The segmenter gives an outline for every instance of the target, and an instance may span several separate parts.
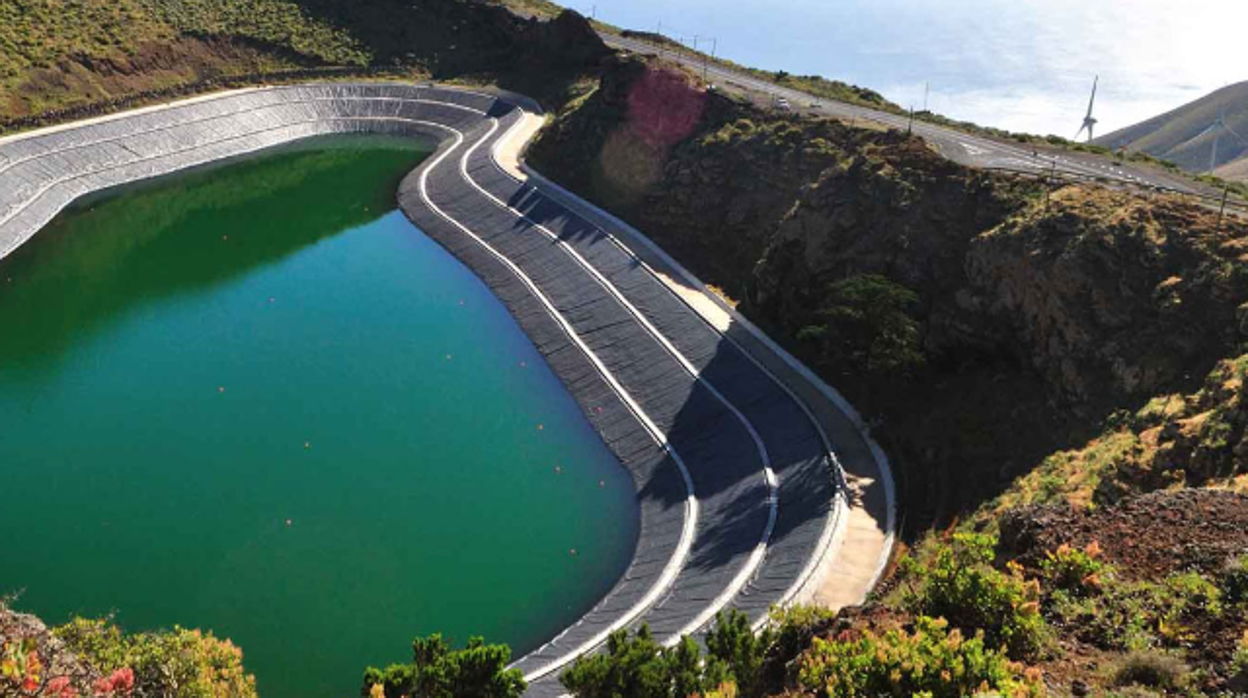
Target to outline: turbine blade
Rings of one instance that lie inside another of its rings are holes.
[[[1099,75],[1094,78],[1094,82],[1088,107],[1087,114],[1085,118],[1089,118],[1092,116],[1097,87],[1097,83],[1099,82]]]
[[[1189,141],[1196,140],[1217,129],[1219,124],[1215,122],[1202,131],[1196,135],[1189,139]]]
[[[1248,141],[1247,141],[1228,125],[1223,121],[1222,125],[1224,129],[1228,132],[1237,140],[1243,145],[1248,146]]]
[[[1086,122],[1076,133],[1072,140],[1077,141],[1082,133],[1087,127]]]

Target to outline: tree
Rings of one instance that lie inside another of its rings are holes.
[[[735,684],[743,698],[752,698],[766,694],[764,666],[777,633],[768,627],[758,635],[754,634],[747,616],[735,609],[717,614],[716,620],[706,637],[707,654],[687,635],[671,648],[662,648],[644,624],[633,637],[623,630],[610,635],[605,652],[580,658],[561,677],[562,684],[577,698],[679,698],[733,690],[724,687]]]
[[[571,693],[579,698],[663,698],[671,695],[671,683],[668,669],[663,656],[664,650],[653,638],[648,627],[643,625],[632,638],[626,630],[619,630],[609,635],[606,652],[576,659],[572,666],[561,675],[560,680]]]
[[[747,616],[735,608],[726,613],[717,613],[715,625],[707,634],[706,644],[709,657],[707,663],[708,668],[715,664],[721,665],[722,676],[708,676],[707,686],[717,686],[730,677],[733,681],[742,696],[762,695],[764,691],[764,664],[768,651],[775,638],[775,633],[770,626],[764,628],[756,636],[752,630]]]
[[[388,698],[407,696],[411,698],[457,698],[463,696],[486,698],[518,698],[527,687],[520,670],[506,668],[511,658],[511,649],[505,644],[486,645],[482,637],[472,637],[464,649],[456,650],[438,633],[425,638],[416,638],[413,642],[413,663],[403,665],[390,665],[384,671],[370,666],[364,673],[364,685],[361,694],[367,696],[375,695],[377,686],[382,687],[382,694]]]
[[[919,298],[914,292],[879,275],[859,275],[840,280],[830,285],[821,309],[815,314],[825,322],[804,327],[796,334],[799,340],[817,343],[826,362],[833,363],[847,363],[855,368],[876,374],[904,372],[920,367],[925,361],[919,345],[919,324],[908,314]]]

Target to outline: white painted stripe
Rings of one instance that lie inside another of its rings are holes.
[[[833,547],[831,543],[844,535],[844,513],[848,506],[846,481],[843,469],[834,451],[826,431],[804,400],[733,338],[708,321],[685,299],[671,289],[654,269],[616,236],[591,220],[584,219],[649,273],[678,300],[687,307],[713,331],[733,346],[788,395],[803,412],[819,434],[837,485],[833,506],[834,511],[821,534],[816,553],[783,596],[780,605],[787,605],[800,593]],[[631,230],[639,240],[649,243],[648,248],[685,279],[689,284],[709,297],[704,284],[649,239],[617,217],[585,201],[538,174],[544,184],[579,200],[622,228]],[[817,379],[803,365],[777,345],[759,329],[730,307],[729,314],[789,366],[799,368],[798,374],[809,381]],[[882,467],[888,505],[886,528],[887,546],[875,575],[877,580],[891,554],[894,514],[891,474],[885,461]],[[515,129],[494,144],[492,151],[494,164],[504,174],[520,184],[525,184],[499,163],[498,156],[502,143],[514,133]],[[768,622],[768,617],[762,617],[752,625],[756,631]],[[871,445],[872,439],[863,432],[863,441]],[[527,166],[522,165],[526,172],[534,174]]]
[[[765,444],[753,425],[737,407],[730,401],[708,380],[696,368],[624,295],[575,249],[555,233],[481,187],[467,171],[467,162],[475,150],[498,130],[498,119],[491,119],[492,123],[487,133],[467,150],[460,161],[460,175],[485,197],[542,233],[571,257],[639,323],[687,372],[729,410],[746,429],[754,443],[763,464],[762,478],[767,489],[768,520],[763,533],[749,557],[732,581],[694,620],[663,641],[665,645],[671,646],[679,642],[681,636],[698,630],[735,597],[753,576],[764,558],[777,519],[779,502],[776,479]],[[513,132],[523,121],[517,120],[508,131]]]
[[[429,197],[427,185],[428,175],[463,143],[463,133],[445,125],[436,125],[453,133],[456,139],[454,146],[442,153],[420,173],[419,182],[421,197],[429,208],[473,240],[512,272],[541,303],[546,310],[590,361],[643,425],[653,438],[676,462],[680,470],[688,492],[685,521],[677,551],[656,582],[642,599],[609,626],[573,651],[528,674],[525,681],[536,680],[564,666],[577,657],[601,645],[611,633],[629,624],[651,607],[672,584],[683,567],[692,545],[699,509],[692,479],[685,464],[662,430],[656,425],[573,328],[532,280],[512,261],[471,230],[436,206]]]

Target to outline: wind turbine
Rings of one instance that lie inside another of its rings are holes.
[[[1212,132],[1214,136],[1211,152],[1209,170],[1211,172],[1217,167],[1217,157],[1218,145],[1222,130],[1230,134],[1243,145],[1248,147],[1248,141],[1246,141],[1237,133],[1227,125],[1224,119],[1225,113],[1223,109],[1220,113],[1218,118],[1209,126],[1191,140],[1196,140]]]
[[[1097,121],[1092,115],[1097,86],[1099,79],[1099,75],[1094,77],[1094,82],[1088,106],[1088,109],[1080,129],[1075,136],[1076,141],[1085,129],[1088,134],[1088,142],[1091,142],[1093,138],[1093,129]]]

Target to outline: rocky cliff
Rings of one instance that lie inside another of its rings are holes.
[[[1194,388],[1218,360],[1231,354],[1248,333],[1248,275],[1242,258],[1248,227],[1185,202],[1080,186],[1055,187],[966,169],[936,155],[920,140],[895,131],[763,111],[701,88],[693,77],[637,59],[610,62],[596,91],[565,109],[530,151],[530,162],[576,191],[624,216],[707,281],[741,303],[739,307],[864,408],[901,472],[907,523],[913,529],[966,514],[1055,451],[1084,444],[1116,410],[1137,408],[1156,394]]]

